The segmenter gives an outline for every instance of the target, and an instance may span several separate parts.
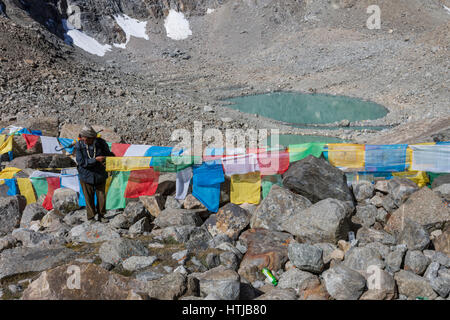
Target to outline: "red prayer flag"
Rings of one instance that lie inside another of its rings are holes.
[[[43,203],[43,207],[48,210],[52,210],[53,208],[52,201],[53,195],[55,190],[60,188],[60,178],[58,177],[47,177],[46,180],[47,180],[48,188],[47,194],[45,199]]]
[[[145,195],[149,196],[154,195],[156,191],[158,186],[159,176],[159,171],[154,171],[153,167],[148,169],[142,170],[131,171],[126,188],[124,195],[125,198],[137,198]]]
[[[22,134],[22,136],[25,140],[27,145],[27,149],[29,149],[33,148],[36,144],[40,137],[41,136],[36,135],[26,134]]]
[[[130,144],[124,144],[116,143],[112,143],[111,146],[111,152],[117,157],[123,157],[127,150],[130,146]]]
[[[266,175],[283,174],[288,169],[289,165],[289,154],[287,151],[283,151],[275,151],[265,152],[257,154],[258,164],[260,168],[261,176]]]

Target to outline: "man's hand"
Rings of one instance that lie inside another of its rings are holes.
[[[94,159],[96,159],[96,161],[100,162],[104,162],[106,157],[104,156],[98,156]]]

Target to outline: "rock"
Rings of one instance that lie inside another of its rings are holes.
[[[422,275],[424,273],[428,266],[431,261],[420,251],[416,250],[409,250],[406,254],[405,258],[404,269],[404,270],[409,271],[411,271],[418,275]]]
[[[64,265],[50,270],[44,271],[39,278],[32,282],[23,293],[22,300],[122,300],[127,298],[133,290],[139,290],[142,286],[135,280],[113,273],[111,273],[94,264],[77,264]],[[78,272],[81,280],[78,284],[75,276]]]
[[[152,265],[157,259],[157,257],[155,256],[133,256],[123,261],[122,265],[124,269],[130,271],[134,271],[145,268]]]
[[[378,208],[377,211],[376,221],[381,223],[384,224],[388,221],[387,220],[388,212],[383,208]]]
[[[360,273],[367,278],[368,276],[370,266],[377,266],[382,269],[386,266],[381,256],[378,251],[368,247],[353,247],[346,253],[343,264],[348,267]]]
[[[151,196],[140,196],[139,198],[140,202],[144,205],[147,210],[152,216],[156,218],[161,212],[164,208],[164,198],[160,195],[155,195]]]
[[[3,250],[7,249],[10,249],[14,247],[17,241],[13,236],[9,235],[0,238],[0,254]]]
[[[183,200],[179,200],[175,199],[175,196],[167,196],[164,207],[166,208],[173,209],[181,209],[183,206]]]
[[[308,244],[294,243],[290,243],[288,247],[288,256],[290,260],[295,266],[301,270],[308,271],[314,273],[321,273],[324,267],[323,258],[322,260],[323,253],[322,249],[313,245]]]
[[[136,274],[136,278],[137,280],[142,282],[146,282],[159,279],[165,276],[164,275],[164,274],[152,271],[144,271]],[[172,272],[172,271],[173,270],[169,271]]]
[[[171,173],[167,174],[160,174],[157,190],[156,190],[155,194],[158,194],[164,197],[166,197],[175,193],[176,189],[176,174],[174,173]]]
[[[52,199],[53,210],[54,209],[63,214],[66,214],[70,212],[78,210],[80,208],[78,204],[78,193],[72,189],[66,188],[60,188],[55,190]]]
[[[188,194],[185,199],[183,203],[183,208],[188,210],[197,209],[206,209],[206,207],[196,198],[191,194]]]
[[[373,184],[370,182],[364,181],[363,181],[352,184],[352,188],[355,199],[359,202],[372,197],[375,189]]]
[[[371,248],[377,251],[381,255],[383,259],[386,259],[387,256],[390,252],[390,248],[387,246],[379,242],[372,242],[366,244],[365,247]]]
[[[371,198],[369,202],[373,205],[377,207],[378,208],[382,207],[383,202],[383,198],[377,191],[377,194],[373,197]]]
[[[411,220],[406,218],[404,222],[404,226],[398,237],[398,244],[405,244],[409,250],[423,250],[427,248],[430,242],[430,238],[429,234],[424,227],[417,223]]]
[[[384,231],[371,228],[361,227],[363,228],[358,229],[356,236],[356,239],[359,241],[360,245],[363,245],[374,242],[379,242],[386,245],[394,245],[396,244],[396,240],[394,236]]]
[[[75,226],[86,222],[88,221],[87,217],[87,213],[86,209],[81,209],[83,210],[78,210],[67,214],[64,216],[63,221],[67,224],[71,226]]]
[[[164,209],[158,216],[154,221],[154,224],[161,228],[172,226],[200,226],[203,222],[199,216],[197,212],[189,210],[179,209]]]
[[[102,242],[118,238],[120,238],[120,235],[110,227],[106,225],[99,222],[94,223],[86,222],[82,224],[74,227],[70,230],[69,235],[69,240],[76,242],[80,242],[93,243]]]
[[[337,199],[343,201],[353,202],[353,197],[347,183],[345,175],[341,170],[330,165],[326,160],[317,158],[313,156],[309,156],[299,161],[290,164],[289,168],[283,175],[283,185],[295,192],[307,198],[313,203],[329,198]]]
[[[64,244],[64,240],[53,236],[52,235],[33,231],[28,229],[18,228],[20,229],[15,229],[12,233],[12,235],[17,241],[21,242],[23,247],[48,247],[54,245],[60,245]]]
[[[23,211],[23,212],[20,223],[20,227],[23,228],[29,228],[32,221],[40,220],[44,217],[47,212],[47,210],[37,203],[32,203],[28,205],[27,205]]]
[[[187,275],[188,273],[188,272],[184,266],[179,266],[172,272],[177,273],[181,273],[179,274]]]
[[[64,248],[46,248],[36,247],[32,248],[22,247],[4,250],[0,255],[0,280],[6,277],[23,273],[34,272],[38,272],[46,270],[73,259],[76,255],[74,251]]]
[[[265,280],[264,276],[261,272],[262,268],[266,267],[271,270],[277,270],[281,269],[288,259],[288,246],[291,241],[293,241],[293,237],[289,234],[280,232],[272,231],[265,229],[251,229],[242,233],[239,240],[242,243],[248,248],[241,262],[238,272],[242,277],[251,282],[258,280]]]
[[[212,269],[220,265],[220,256],[216,253],[215,253],[211,252],[213,253],[208,253],[205,259],[206,263],[206,266],[209,268],[207,269]]]
[[[450,184],[450,173],[446,174],[444,174],[440,175],[434,179],[433,180],[432,185],[431,183],[431,188],[433,189],[437,188],[442,185],[446,184]]]
[[[185,245],[187,249],[192,250],[204,250],[208,249],[213,241],[213,238],[206,228],[202,227],[194,227],[190,233]]]
[[[151,231],[151,226],[148,218],[146,216],[138,221],[129,228],[129,234],[132,235],[137,235],[145,233],[143,232],[147,232]]]
[[[141,202],[135,201],[137,202],[131,202],[127,204],[123,212],[123,216],[126,217],[127,221],[129,222],[130,226],[134,224],[138,221],[145,217],[149,218],[149,219],[153,217],[148,213],[143,203]]]
[[[165,241],[169,240],[174,241],[181,243],[186,243],[189,239],[190,234],[193,232],[196,227],[192,226],[173,226],[169,227],[160,229],[153,229],[151,233],[152,236],[159,240]]]
[[[294,193],[277,185],[273,185],[268,195],[262,201],[253,214],[250,223],[251,228],[263,228],[276,231],[283,231],[281,225],[285,221],[297,213],[311,206],[311,202],[303,196]]]
[[[372,299],[381,300],[391,300],[395,298],[397,294],[396,285],[395,281],[393,276],[386,271],[378,268],[372,268],[367,283],[368,291],[372,292],[359,299],[361,300],[374,300]]]
[[[334,250],[335,251],[337,249],[335,245],[328,243],[316,243],[315,246],[321,249],[322,249],[323,253],[323,256],[322,256],[324,264],[326,265],[327,264],[331,261],[332,257],[331,256]]]
[[[433,241],[433,245],[434,245],[436,251],[439,251],[445,254],[449,257],[450,257],[450,228],[447,228],[447,230],[444,230],[442,234],[434,239]]]
[[[224,252],[220,254],[220,264],[224,266],[225,268],[230,269],[237,271],[239,266],[239,262],[240,262],[237,256],[232,252]]]
[[[66,123],[61,126],[59,137],[64,138],[77,139],[80,132],[83,127],[84,126],[80,124],[76,124]],[[116,133],[115,133],[114,129],[95,124],[91,126],[93,126],[94,130],[98,132],[101,131],[101,137],[109,142],[116,143],[122,143],[122,138]]]
[[[421,277],[410,271],[401,270],[395,274],[394,278],[397,284],[399,293],[414,299],[419,296],[421,297],[425,297],[429,299],[434,299],[438,296],[433,290],[429,282],[425,278]]]
[[[386,269],[391,272],[394,273],[399,271],[402,265],[403,261],[403,259],[407,250],[405,247],[398,247],[395,249],[386,256]]]
[[[229,252],[231,252],[236,255],[236,256],[240,261],[243,257],[243,254],[235,247],[230,243],[223,242],[215,247],[217,249]]]
[[[450,257],[449,257],[443,253],[438,251],[426,250],[424,250],[423,253],[427,258],[434,262],[438,262],[441,265],[445,267],[450,268]]]
[[[247,211],[241,208],[237,205],[232,203],[228,203],[228,204],[218,210],[217,214],[210,215],[210,217],[205,221],[204,226],[210,233],[213,236],[220,234],[224,234],[234,240],[238,238],[241,231],[245,229],[248,225],[250,221],[250,216]]]
[[[57,211],[53,209],[53,210],[49,211],[41,220],[40,225],[41,227],[46,229],[47,232],[55,232],[62,228],[64,226],[63,221],[64,216],[62,214]]]
[[[375,190],[378,191],[383,192],[381,193],[387,194],[389,192],[388,183],[389,180],[380,180],[375,183]]]
[[[382,201],[382,205],[383,209],[385,209],[388,213],[392,212],[396,209],[398,208],[394,201],[393,197],[390,195],[386,195],[388,196],[383,197]]]
[[[441,197],[447,200],[450,200],[450,183],[448,183],[446,184],[440,185],[439,187],[433,188],[433,191]]]
[[[296,268],[294,268],[287,271],[280,276],[278,283],[277,288],[283,288],[281,289],[291,288],[295,289],[297,294],[301,291],[313,288],[320,285],[319,278],[315,275],[311,273],[300,270]]]
[[[99,250],[99,255],[103,262],[109,263],[114,265],[118,265],[126,259],[132,256],[148,256],[148,250],[145,245],[141,242],[136,240],[132,240],[124,238],[118,238],[106,242],[102,244]]]
[[[348,242],[344,240],[339,240],[338,242],[338,246],[340,250],[341,250],[345,253],[352,247],[350,243],[351,242]]]
[[[204,297],[210,294],[214,294],[224,300],[238,300],[240,293],[240,277],[238,273],[231,269],[228,269],[223,266],[219,266],[203,273],[198,276],[200,287],[200,295]]]
[[[297,300],[297,296],[295,290],[290,288],[285,289],[277,288],[273,288],[273,289],[255,299],[256,300]]]
[[[128,229],[131,227],[131,223],[128,219],[127,217],[122,214],[118,214],[120,215],[116,215],[112,220],[110,220],[109,224],[112,228],[119,229]]]
[[[394,212],[387,222],[385,230],[391,233],[395,231],[400,232],[404,225],[404,220],[409,219],[422,225],[429,233],[437,229],[442,229],[444,225],[450,221],[450,208],[444,204],[441,198],[434,192],[428,188],[423,188],[412,194],[404,204],[399,209]]]
[[[352,222],[358,224],[360,224],[365,227],[369,228],[375,224],[378,212],[376,207],[372,205],[358,205],[356,208],[356,213],[352,218]]]
[[[177,252],[173,254],[172,255],[172,259],[177,261],[178,264],[184,264],[188,256],[188,250],[184,250]]]
[[[321,283],[317,285],[312,287],[309,287],[299,292],[299,300],[330,300],[330,296],[325,287],[323,283]]]
[[[395,177],[392,179],[388,180],[387,186],[388,188],[388,192],[392,197],[397,207],[400,207],[402,203],[404,203],[408,197],[419,189],[417,185],[412,181],[408,179],[404,178]]]
[[[26,205],[26,201],[25,197],[21,196],[11,196],[4,198],[0,198],[0,235],[5,235],[13,231],[13,229],[20,225],[22,214]]]
[[[333,298],[337,300],[357,300],[361,296],[363,292],[366,287],[366,279],[358,272],[353,270],[342,264],[339,264],[323,272],[322,277],[323,277],[326,289]]]
[[[327,199],[321,201],[306,209],[296,214],[284,222],[283,222],[282,226],[284,230],[296,236],[302,242],[325,242],[336,243],[340,239],[346,238],[347,234],[350,229],[349,222],[351,211],[348,206],[344,202],[334,199]]]
[[[31,169],[48,168],[65,168],[76,167],[76,164],[72,158],[68,156],[59,154],[34,154],[15,158],[9,164],[10,167],[15,167],[20,169],[33,168]]]

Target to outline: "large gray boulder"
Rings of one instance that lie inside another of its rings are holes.
[[[35,202],[30,204],[26,206],[23,212],[20,223],[20,227],[23,228],[29,228],[30,226],[30,222],[35,221],[41,220],[46,214],[48,211],[39,204]]]
[[[424,297],[430,299],[435,299],[437,296],[430,284],[425,278],[421,277],[410,271],[401,270],[395,274],[394,278],[397,284],[399,293],[413,299],[417,297]]]
[[[360,298],[360,300],[391,300],[395,298],[397,294],[397,289],[394,277],[384,270],[375,268],[370,270],[372,276],[368,278],[367,284],[368,290]]]
[[[289,168],[283,175],[283,185],[295,192],[307,198],[313,203],[329,198],[353,202],[353,196],[347,184],[345,174],[340,170],[332,166],[325,160],[311,156],[299,161],[290,164]]]
[[[140,241],[136,240],[132,240],[124,238],[118,238],[106,242],[102,244],[99,250],[99,255],[103,262],[108,263],[112,265],[117,265],[121,263],[128,258],[132,256],[148,256],[149,252],[145,245]]]
[[[374,186],[371,182],[365,181],[359,181],[361,182],[353,183],[352,186],[353,193],[357,202],[359,202],[370,198],[373,196],[375,190]]]
[[[369,228],[375,224],[378,213],[376,206],[372,205],[358,205],[356,208],[356,213],[352,218],[352,222],[359,224],[365,227]]]
[[[295,289],[297,293],[298,292],[308,289],[316,287],[320,285],[320,281],[318,276],[308,272],[300,270],[296,268],[292,268],[282,274],[279,279],[277,287],[282,289],[291,288]]]
[[[282,229],[298,237],[301,242],[324,242],[337,243],[338,240],[347,238],[347,234],[350,230],[349,220],[352,210],[345,202],[334,199],[325,199],[300,212],[297,213],[282,223]]]
[[[297,213],[311,206],[311,202],[306,198],[290,191],[277,185],[273,185],[270,191],[253,213],[250,223],[251,228],[263,228],[276,231],[283,231],[282,223]]]
[[[393,199],[397,207],[398,207],[407,200],[410,195],[419,190],[418,186],[412,181],[408,179],[404,178],[395,177],[389,180],[387,184],[388,192]]]
[[[361,296],[364,291],[366,287],[366,280],[361,274],[356,271],[349,268],[342,264],[339,264],[323,272],[322,276],[324,280],[326,288],[328,292],[334,299],[339,300],[357,300]]]
[[[161,228],[172,226],[200,226],[203,222],[199,215],[196,211],[181,209],[164,209],[158,216],[154,221],[154,224]]]
[[[129,234],[132,235],[139,235],[145,233],[143,232],[147,232],[151,231],[151,225],[149,220],[146,216],[138,221],[129,228]]]
[[[205,222],[203,226],[207,229],[212,236],[215,236],[221,234],[227,235],[230,239],[236,240],[241,232],[243,230],[247,227],[250,221],[250,214],[244,209],[233,203],[229,203],[224,206],[215,214],[211,215]]]
[[[129,258],[128,258],[124,261],[123,261],[122,265],[124,269],[130,271],[134,271],[145,268],[152,265],[157,259],[157,257],[153,256],[133,256]]]
[[[72,228],[69,232],[69,239],[74,242],[96,243],[111,240],[116,238],[120,238],[120,234],[107,225],[103,224],[99,222],[91,223],[93,222],[86,222]]]
[[[147,292],[150,298],[160,300],[177,300],[188,290],[187,277],[181,273],[175,272],[162,277],[162,278],[150,281],[147,284]]]
[[[386,270],[393,273],[398,272],[402,266],[404,257],[407,250],[406,246],[397,246],[394,250],[389,253],[388,254],[385,259],[386,265]]]
[[[238,300],[240,293],[240,277],[238,273],[231,269],[228,269],[223,266],[219,266],[209,270],[197,276],[199,280],[200,286],[200,295],[204,297],[213,294],[223,300]]]
[[[45,233],[36,232],[28,229],[20,228],[16,229],[12,232],[12,236],[18,241],[21,242],[23,247],[46,247],[62,245],[64,244],[64,239]]]
[[[422,275],[424,273],[431,261],[431,260],[424,255],[421,251],[417,250],[410,250],[406,253],[404,265],[404,270],[411,271],[418,275]]]
[[[423,226],[418,223],[414,221],[409,219],[405,219],[403,228],[398,237],[398,244],[405,244],[409,250],[423,250],[427,248],[430,242],[430,237],[428,232]]]
[[[0,255],[0,280],[6,277],[19,274],[31,272],[38,272],[43,271],[72,260],[77,254],[72,250],[65,248],[46,248],[36,247],[32,248],[24,247],[19,247],[17,248],[4,250]]]
[[[78,210],[80,208],[78,202],[78,193],[72,189],[66,188],[60,188],[55,190],[52,199],[53,210],[54,209],[63,214],[66,214],[70,212]]]
[[[26,205],[26,201],[25,197],[21,196],[12,196],[4,198],[0,198],[0,236],[5,235],[13,231],[13,229],[20,225],[21,217]]]
[[[290,260],[295,266],[301,270],[308,271],[314,273],[321,273],[324,267],[323,257],[323,253],[322,249],[313,245],[297,243],[291,242],[288,247],[288,256]]]
[[[381,256],[378,251],[369,247],[353,247],[348,251],[346,252],[344,260],[344,265],[360,273],[367,278],[370,272],[369,269],[370,266],[376,266],[382,269],[386,266]]]

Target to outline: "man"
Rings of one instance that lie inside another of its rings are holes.
[[[98,213],[98,221],[104,222],[108,221],[103,217],[106,213],[106,197],[105,192],[106,182],[108,175],[105,169],[104,163],[106,156],[115,156],[110,150],[105,140],[97,137],[97,132],[90,126],[84,126],[80,133],[80,141],[77,142],[74,148],[76,154],[77,168],[79,173],[80,183],[86,202],[87,216],[88,220],[93,220]],[[97,196],[97,209],[95,206],[95,193]]]

